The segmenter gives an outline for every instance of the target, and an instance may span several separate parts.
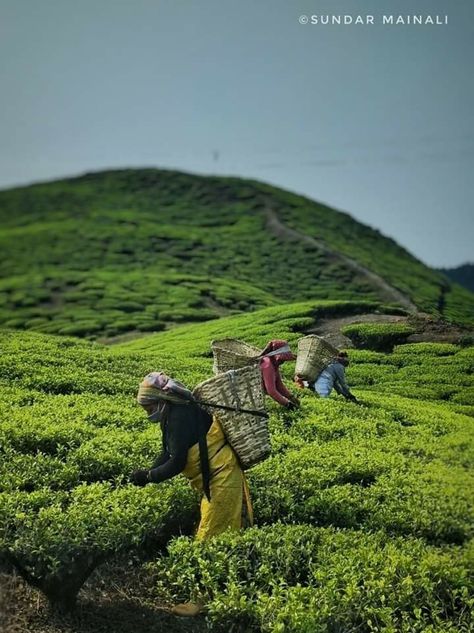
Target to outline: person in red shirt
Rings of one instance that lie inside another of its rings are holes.
[[[300,406],[299,401],[288,389],[284,384],[280,374],[279,367],[283,362],[296,360],[296,355],[291,352],[287,341],[283,340],[272,340],[266,346],[261,355],[260,366],[264,388],[266,393],[281,405],[291,410]]]

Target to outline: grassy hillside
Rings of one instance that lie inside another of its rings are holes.
[[[130,622],[100,626],[106,633],[151,630],[153,612],[165,631],[189,630],[189,623],[163,622],[162,604],[201,594],[209,606],[208,622],[197,621],[193,630],[307,633],[360,630],[389,633],[442,633],[472,630],[474,494],[473,349],[441,344],[401,345],[388,354],[366,350],[350,350],[349,382],[363,405],[351,404],[334,395],[326,401],[301,391],[302,409],[289,413],[269,401],[273,455],[248,473],[257,526],[243,533],[223,535],[203,545],[179,534],[190,534],[197,517],[197,499],[182,478],[140,489],[126,483],[131,470],[149,465],[160,446],[157,430],[133,401],[138,382],[150,370],[163,369],[192,386],[211,375],[210,339],[219,336],[235,336],[261,347],[272,337],[288,338],[294,346],[300,331],[331,312],[348,309],[344,303],[304,302],[182,327],[111,348],[76,339],[26,332],[2,331],[0,340],[3,352],[0,362],[0,448],[0,560],[13,565],[55,603],[72,598],[95,567],[123,552],[131,557],[140,577],[140,592]],[[147,553],[153,563],[143,566],[130,553]],[[289,379],[294,366],[289,363],[284,372]],[[146,615],[147,630],[139,624]],[[101,586],[97,599],[108,589]],[[50,624],[49,633],[60,633]],[[169,555],[162,553],[169,542]]]
[[[422,310],[466,322],[473,319],[474,295],[455,286],[440,274],[424,266],[395,243],[343,214],[303,198],[261,183],[235,178],[201,177],[177,172],[148,169],[105,172],[0,192],[0,324],[8,327],[92,337],[111,336],[132,331],[158,331],[171,324],[199,321],[276,304],[311,299],[393,300],[375,283],[341,256],[349,257],[378,274],[401,291]],[[271,210],[287,228],[324,241],[325,249],[318,248],[308,240],[288,235],[268,223]]]

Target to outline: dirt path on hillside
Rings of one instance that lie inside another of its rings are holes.
[[[370,284],[376,288],[384,299],[399,304],[410,312],[417,313],[418,311],[414,303],[405,295],[400,291],[386,282],[383,278],[363,266],[353,259],[347,256],[330,249],[325,243],[288,227],[282,223],[274,209],[268,207],[264,210],[267,221],[267,227],[275,236],[292,241],[298,241],[307,244],[337,260],[341,261],[356,273],[366,278]]]

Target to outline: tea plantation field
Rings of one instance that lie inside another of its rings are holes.
[[[87,341],[32,332],[1,331],[0,390],[0,556],[4,565],[12,565],[57,608],[70,608],[95,569],[123,554],[142,554],[148,558],[140,571],[150,587],[149,599],[163,605],[201,596],[207,603],[207,630],[277,633],[395,632],[414,633],[468,632],[473,630],[474,584],[474,348],[435,343],[396,344],[390,354],[366,349],[351,349],[347,378],[361,404],[349,403],[335,395],[323,401],[307,390],[298,392],[302,409],[289,413],[269,401],[273,455],[248,473],[257,526],[241,533],[225,534],[201,545],[191,539],[198,515],[198,501],[185,480],[179,477],[165,484],[136,488],[127,482],[131,470],[149,465],[161,447],[158,431],[133,401],[138,383],[147,372],[161,368],[191,386],[212,375],[211,339],[233,335],[261,347],[271,338],[287,338],[294,347],[302,331],[330,311],[347,310],[347,302],[310,302],[270,307],[255,312],[177,328],[110,348]],[[289,381],[293,367],[290,363],[284,374]]]

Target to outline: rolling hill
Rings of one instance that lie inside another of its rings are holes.
[[[332,300],[375,301],[410,313],[420,311],[458,323],[473,324],[474,294],[419,261],[392,240],[345,214],[306,198],[256,181],[223,177],[207,177],[156,169],[104,171],[0,192],[0,325],[12,328],[104,339],[119,335],[163,330],[174,324],[206,320],[274,305],[307,300]]]

